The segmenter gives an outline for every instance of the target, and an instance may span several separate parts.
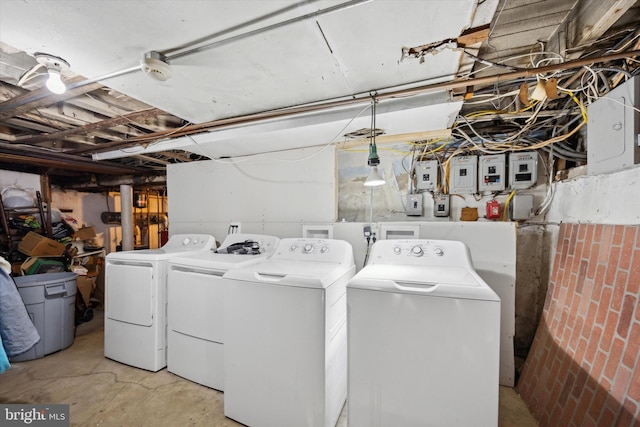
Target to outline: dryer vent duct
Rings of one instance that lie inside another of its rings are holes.
[[[141,70],[148,76],[159,81],[165,81],[172,77],[172,70],[165,56],[156,51],[149,51],[144,54],[141,60]]]

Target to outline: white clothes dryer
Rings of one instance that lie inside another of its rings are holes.
[[[273,254],[279,241],[278,237],[255,234],[237,234],[228,235],[217,251],[212,250],[192,255],[172,258],[169,262],[168,283],[168,331],[167,370],[194,382],[223,391],[224,367],[223,347],[224,341],[224,297],[229,280],[223,278],[223,274],[235,268],[245,267],[264,260]]]
[[[248,267],[231,270],[224,275],[230,282],[225,300],[225,345],[224,412],[226,416],[249,426],[294,427],[332,427],[336,424],[346,398],[346,284],[355,273],[353,250],[349,243],[341,240],[321,239],[287,238],[281,240],[274,255],[267,260]]]
[[[204,234],[179,234],[171,237],[163,247],[154,249],[114,252],[107,254],[105,265],[105,303],[104,354],[107,358],[136,367],[155,372],[166,366],[166,318],[167,270],[168,260],[175,256],[207,251],[216,247],[215,237]]]
[[[347,414],[349,427],[442,426],[497,426],[498,420],[500,321],[500,300],[493,290],[478,276],[473,267],[468,249],[462,242],[438,240],[379,240],[372,247],[368,264],[352,278],[347,287],[348,317],[348,383]]]

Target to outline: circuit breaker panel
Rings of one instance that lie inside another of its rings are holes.
[[[477,156],[472,155],[470,156],[461,156],[453,157],[450,161],[449,186],[449,194],[473,194],[477,193]]]
[[[495,155],[490,155],[480,156],[478,162],[478,191],[502,191],[505,189],[506,177],[506,158],[505,154],[497,154]]]
[[[509,187],[513,190],[530,188],[537,183],[537,153],[533,151],[529,152],[514,152],[509,155]]]
[[[414,169],[416,184],[415,188],[418,190],[425,190],[432,191],[436,189],[438,176],[438,160],[428,160],[426,161],[420,161],[416,162]]]
[[[587,107],[588,111],[589,123],[587,127],[587,170],[590,175],[612,172],[632,167],[640,162],[640,113],[637,109],[640,105],[640,76],[635,76],[592,103]]]

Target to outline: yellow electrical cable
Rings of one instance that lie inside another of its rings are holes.
[[[577,104],[580,109],[581,113],[584,123],[588,123],[588,118],[586,110],[584,106],[577,98],[573,93],[572,91],[567,90],[563,92],[565,92],[570,95],[573,101]]]
[[[511,200],[515,194],[515,191],[512,191],[506,200],[504,205],[504,209],[503,209],[501,221],[506,221],[507,218],[508,206]]]

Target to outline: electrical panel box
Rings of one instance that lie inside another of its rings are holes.
[[[423,216],[423,198],[422,194],[407,194],[405,212],[407,216]]]
[[[478,160],[478,191],[502,191],[505,189],[506,175],[506,158],[505,154],[496,154],[494,155],[490,155],[480,156]]]
[[[525,220],[530,218],[534,216],[534,212],[533,205],[534,202],[533,195],[521,195],[517,194],[512,198],[511,205],[511,220]]]
[[[509,188],[513,190],[520,189],[526,189],[534,186],[537,182],[537,154],[534,150],[529,152],[514,152],[509,155]]]
[[[640,113],[636,109],[640,107],[640,76],[635,76],[592,103],[587,108],[589,122],[587,128],[587,171],[589,175],[601,174],[628,168],[640,162]]]
[[[448,217],[450,209],[450,196],[447,194],[438,194],[434,196],[434,217]]]
[[[477,193],[477,156],[473,155],[471,156],[459,156],[453,157],[450,161],[449,184],[449,194],[473,194]]]
[[[427,161],[422,161],[416,162],[414,169],[416,180],[416,189],[421,190],[427,190],[431,191],[436,189],[437,185],[438,173],[438,160],[429,160]]]

